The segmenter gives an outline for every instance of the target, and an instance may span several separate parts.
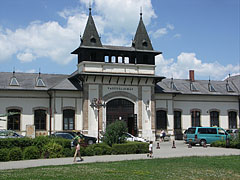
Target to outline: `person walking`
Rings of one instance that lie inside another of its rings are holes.
[[[81,157],[80,148],[81,137],[81,133],[79,132],[77,132],[77,135],[74,139],[73,143],[75,147],[76,151],[75,149],[74,159],[73,162],[76,162],[77,153],[80,159],[80,161],[83,161],[83,158]]]
[[[149,148],[149,152],[147,156],[148,157],[152,158],[153,156],[153,141],[150,141]]]

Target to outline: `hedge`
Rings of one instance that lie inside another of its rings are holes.
[[[0,161],[16,160],[27,159],[50,158],[69,157],[73,157],[76,148],[71,148],[70,141],[62,138],[53,138],[41,136],[34,139],[27,138],[11,139],[12,138],[6,139],[0,139]],[[148,143],[134,142],[129,142],[122,144],[115,144],[111,147],[104,143],[90,145],[87,147],[81,147],[80,151],[82,156],[106,155],[117,154],[125,154],[148,153]],[[19,147],[15,146],[19,145]]]
[[[143,153],[147,153],[148,151],[148,143],[136,142],[127,142],[129,143],[121,144],[113,144],[112,149],[112,153],[115,154],[132,154]]]

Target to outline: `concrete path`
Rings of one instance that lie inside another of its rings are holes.
[[[188,146],[186,143],[185,145],[183,141],[176,141],[176,148],[172,148],[172,142],[164,142],[160,143],[160,149],[156,149],[157,143],[158,142],[154,142],[153,148],[153,154],[154,158],[165,158],[176,157],[197,156],[211,156],[234,155],[240,155],[240,150],[238,149],[222,148],[218,148],[210,147],[204,148],[200,146],[193,146],[192,148],[188,148]],[[4,162],[0,162],[0,170],[25,168],[34,167],[44,166],[59,165],[76,164],[76,163],[73,162],[73,158],[58,158],[56,159],[46,159],[32,160],[14,161]],[[94,156],[84,157],[84,161],[80,162],[77,162],[77,164],[99,162],[105,162],[120,161],[129,160],[146,159],[150,159],[145,155],[147,154],[132,154],[128,155],[114,155]]]

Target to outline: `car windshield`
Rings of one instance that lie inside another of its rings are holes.
[[[195,134],[196,128],[188,128],[187,133],[188,134]]]

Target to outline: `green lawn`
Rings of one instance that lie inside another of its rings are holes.
[[[78,163],[73,165],[57,166],[53,166],[33,168],[14,170],[8,170],[0,171],[0,179],[8,179],[6,180],[15,179],[58,179],[91,179],[96,180],[101,179],[105,180],[107,179],[111,180],[120,179],[124,180],[129,179],[129,180],[162,179],[219,179],[240,179],[240,156],[221,156],[219,157],[189,157],[179,158],[157,159],[127,161],[103,163],[96,163],[84,164]]]

